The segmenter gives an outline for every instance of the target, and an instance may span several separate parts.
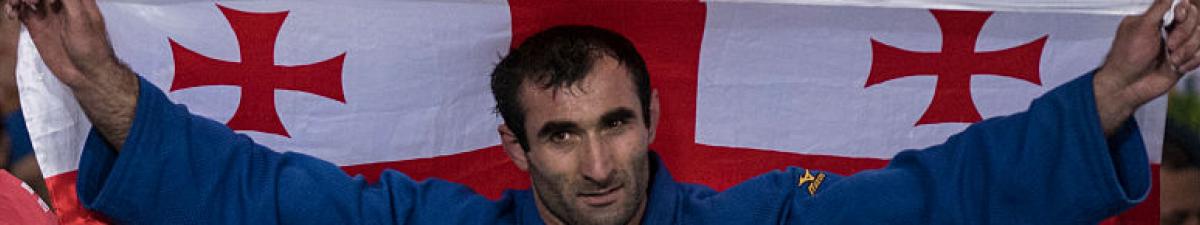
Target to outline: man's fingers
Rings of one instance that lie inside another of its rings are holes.
[[[81,9],[84,13],[84,15],[88,17],[91,22],[101,22],[102,24],[103,19],[99,8],[95,0],[77,0],[81,2],[82,7]]]
[[[3,11],[5,19],[12,19],[17,18],[16,12],[13,8],[13,5],[9,4],[6,1],[1,7],[3,7]]]
[[[90,38],[90,28],[92,25],[89,18],[84,11],[81,0],[58,0],[62,2],[62,6],[64,13],[63,23],[64,43],[73,50],[90,50],[88,49],[75,49],[73,44],[78,43],[77,39],[82,39]]]
[[[1193,53],[1190,59],[1184,63],[1177,67],[1178,73],[1186,73],[1190,71],[1195,70],[1199,65],[1200,67],[1200,52],[1195,52],[1197,53]]]
[[[1193,63],[1200,59],[1197,54],[1200,54],[1200,35],[1193,34],[1186,37],[1185,43],[1171,51],[1171,63],[1182,73],[1194,69]]]
[[[51,17],[42,16],[38,17],[32,16],[22,16],[22,20],[25,26],[35,41],[39,40],[39,37],[46,36],[61,36],[61,30],[57,29],[59,24],[58,17],[49,16]]]
[[[85,15],[81,8],[80,0],[56,0],[61,2],[63,10],[65,13],[66,18],[66,22],[71,23],[77,23],[77,21],[84,21]]]
[[[62,39],[62,25],[61,17],[47,16],[48,17],[24,18],[25,25],[43,61],[48,68],[64,82],[72,82],[78,77],[82,76],[80,72],[76,69],[70,61],[64,48],[64,43]]]
[[[1183,44],[1175,48],[1171,48],[1172,52],[1171,59],[1172,63],[1177,66],[1178,72],[1183,73],[1195,69],[1196,64],[1200,64],[1200,57],[1197,56],[1200,52],[1200,31],[1185,35],[1179,34],[1172,34],[1173,38],[1182,39]],[[1189,3],[1187,5],[1182,4],[1179,6],[1185,6],[1190,11],[1190,15],[1183,18],[1188,21],[1180,25],[1187,25],[1179,29],[1190,29],[1195,31],[1199,25],[1195,21],[1200,20],[1200,12],[1197,12],[1196,7]],[[1173,41],[1180,41],[1178,40],[1170,40]]]
[[[41,3],[42,1],[40,0],[17,0],[20,4],[31,5],[31,6],[36,5],[43,4]]]
[[[3,4],[6,5],[7,9],[12,11],[11,16],[18,16],[23,13],[27,13],[25,8],[26,8],[32,4],[27,2],[23,0],[0,0],[3,1]]]
[[[52,48],[62,48],[62,36],[61,25],[57,18],[51,17],[39,17],[37,18],[25,18],[23,21],[35,45],[39,51]]]
[[[1196,12],[1196,8],[1189,3],[1187,4],[1180,4],[1177,8],[1186,9],[1180,12],[1184,12],[1189,15],[1177,17],[1182,21],[1175,26],[1175,30],[1170,33],[1168,37],[1168,49],[1170,49],[1171,54],[1169,59],[1172,64],[1179,65],[1190,60],[1200,45],[1200,38],[1196,35],[1200,22],[1200,13]]]
[[[1179,39],[1182,39],[1183,44],[1175,48],[1171,48],[1170,54],[1170,62],[1176,65],[1179,65],[1189,60],[1195,56],[1195,54],[1200,47],[1200,37],[1193,34],[1183,37],[1179,37]]]
[[[1182,45],[1188,41],[1188,39],[1196,29],[1198,22],[1195,16],[1200,13],[1196,13],[1195,8],[1188,4],[1181,4],[1176,7],[1174,30],[1173,28],[1168,35],[1168,48],[1173,50],[1178,49]]]
[[[1161,25],[1161,19],[1170,9],[1171,11],[1172,0],[1156,0],[1146,11],[1142,16],[1145,19],[1144,22],[1149,23],[1156,25]]]

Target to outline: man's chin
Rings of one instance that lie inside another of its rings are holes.
[[[620,212],[604,212],[593,214],[585,213],[584,215],[580,215],[584,218],[579,218],[580,225],[619,225],[628,224],[630,218],[627,216],[620,215]]]
[[[623,196],[610,204],[598,205],[591,205],[580,200],[577,205],[578,217],[580,224],[627,224],[636,212],[638,204],[628,204],[626,201],[632,200]]]

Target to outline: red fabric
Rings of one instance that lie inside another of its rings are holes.
[[[46,184],[51,193],[50,196],[52,205],[59,216],[60,214],[59,222],[62,224],[85,225],[89,225],[108,224],[101,214],[86,210],[79,201],[76,189],[77,171],[74,171],[57,175],[45,179]]]
[[[36,195],[20,180],[4,170],[0,170],[0,204],[0,224],[17,224],[40,225],[58,224],[56,220],[56,216],[45,208]]]

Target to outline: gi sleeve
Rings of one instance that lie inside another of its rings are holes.
[[[245,135],[236,134],[222,124],[191,114],[182,106],[172,104],[160,90],[145,80],[140,80],[140,92],[134,121],[124,146],[119,153],[114,151],[93,131],[82,156],[77,184],[80,200],[88,208],[100,212],[121,224],[441,224],[470,222],[487,223],[482,218],[496,218],[497,207],[463,186],[439,180],[416,182],[399,172],[385,172],[378,183],[370,184],[361,177],[349,177],[335,165],[302,154],[276,152],[255,143]]]
[[[1026,112],[982,121],[951,137],[945,143],[920,150],[908,150],[897,154],[886,168],[862,172],[848,177],[830,178],[812,194],[807,191],[808,183],[793,189],[788,221],[799,224],[1094,224],[1127,209],[1146,198],[1150,187],[1149,160],[1135,121],[1131,117],[1115,135],[1106,138],[1100,126],[1093,89],[1092,74],[1088,74],[1056,89],[1035,100]],[[788,170],[793,184],[800,183],[806,170],[793,168]]]

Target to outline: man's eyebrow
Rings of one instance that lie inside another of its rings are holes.
[[[556,133],[564,131],[577,130],[581,129],[577,123],[568,121],[550,121],[545,123],[538,132],[537,135],[539,137],[544,137],[552,135]]]
[[[625,107],[619,107],[608,112],[602,115],[599,122],[606,124],[613,121],[624,121],[632,119],[636,116],[633,110]]]
[[[546,137],[559,132],[576,130],[580,130],[582,129],[577,123],[569,121],[548,121],[538,130],[537,137]],[[625,121],[634,118],[636,114],[633,110],[626,107],[619,107],[605,113],[601,116],[599,121],[603,124],[614,121]]]

